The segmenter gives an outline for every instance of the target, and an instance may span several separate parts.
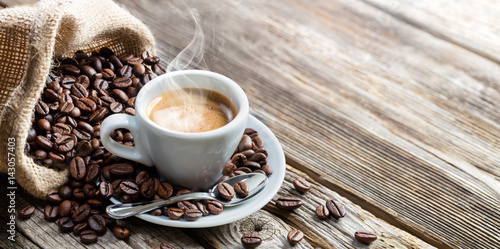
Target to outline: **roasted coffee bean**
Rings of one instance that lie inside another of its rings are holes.
[[[76,78],[72,76],[66,75],[62,78],[60,84],[63,89],[71,89],[71,86],[76,82]]]
[[[172,245],[164,242],[160,244],[160,249],[177,249]]]
[[[167,182],[162,182],[159,186],[157,190],[157,192],[160,197],[165,199],[171,197],[173,193],[173,189],[172,185]]]
[[[44,136],[38,135],[35,139],[35,144],[40,148],[46,150],[51,150],[53,148],[53,144],[51,140]]]
[[[18,209],[18,216],[23,219],[25,219],[30,218],[33,214],[35,210],[35,207],[33,205],[29,204]]]
[[[44,216],[46,220],[51,221],[55,221],[58,217],[59,213],[58,208],[58,206],[47,205],[44,209]]]
[[[59,228],[64,232],[68,232],[72,230],[74,226],[74,224],[70,217],[63,217],[59,219],[58,224]]]
[[[48,102],[52,102],[51,103],[55,102],[59,100],[59,96],[54,90],[50,89],[45,89],[44,94],[44,96]]]
[[[294,197],[279,197],[277,201],[276,202],[276,206],[281,209],[286,210],[293,210],[299,208],[303,204],[301,199]]]
[[[330,200],[326,201],[326,207],[327,207],[329,211],[331,216],[337,219],[344,217],[346,214],[345,207],[339,202],[335,200]]]
[[[39,100],[35,106],[35,114],[42,117],[47,116],[45,115],[49,114],[49,106],[44,102],[40,100],[40,102]]]
[[[136,194],[140,191],[139,190],[138,186],[134,183],[130,181],[124,181],[120,184],[120,188],[122,192],[127,194],[132,195]]]
[[[147,181],[150,182],[151,185],[155,193],[158,190],[160,183],[159,179],[156,177],[152,177]]]
[[[115,89],[111,91],[110,95],[116,99],[116,100],[121,102],[122,103],[126,103],[129,99],[129,98],[126,93],[122,90],[118,89]]]
[[[259,161],[267,160],[267,158],[265,154],[261,153],[256,153],[253,155],[249,158],[248,157],[248,161],[261,162]]]
[[[186,219],[188,221],[194,221],[202,217],[202,212],[196,209],[187,209],[185,210],[184,211],[184,219]]]
[[[63,61],[62,59],[61,64],[68,64],[76,66],[78,66],[78,63],[74,58],[66,57],[67,58],[63,58]]]
[[[59,107],[59,112],[63,115],[68,115],[70,114],[74,107],[73,103],[71,102],[62,102]]]
[[[82,201],[85,197],[85,195],[83,189],[79,188],[75,188],[73,191],[73,198],[78,201]]]
[[[88,97],[88,93],[86,89],[86,87],[79,83],[75,83],[71,88],[71,93],[79,99]]]
[[[267,176],[269,176],[273,173],[272,168],[268,165],[263,165],[262,167],[261,165],[261,170],[265,172]]]
[[[241,198],[243,198],[247,197],[249,193],[249,189],[247,184],[244,182],[239,182],[235,184],[234,189],[235,193]]]
[[[92,99],[88,98],[81,98],[76,102],[76,106],[81,110],[81,112],[86,114],[90,114],[96,110],[97,109],[97,105],[96,104]]]
[[[149,180],[150,177],[148,172],[146,171],[142,171],[138,173],[135,179],[135,183],[139,186],[143,183]]]
[[[47,157],[47,152],[43,150],[36,150],[34,154],[35,158],[41,160],[46,159]]]
[[[91,208],[90,207],[90,206],[86,204],[82,204],[72,215],[72,219],[75,223],[79,223],[85,220],[89,217]]]
[[[81,67],[81,73],[85,75],[90,78],[91,80],[96,73],[97,73],[95,69],[93,67],[86,65],[85,65]]]
[[[72,187],[71,187],[68,185],[64,185],[60,187],[59,187],[58,191],[59,191],[60,196],[65,199],[71,199],[73,191]]]
[[[128,237],[130,233],[129,229],[126,228],[126,227],[118,225],[117,225],[113,227],[112,231],[115,236],[116,237],[120,239],[124,239],[128,238]]]
[[[252,148],[252,140],[248,135],[244,134],[238,145],[237,150],[240,152],[244,151],[249,150]]]
[[[363,243],[368,244],[369,244],[373,242],[377,239],[377,235],[374,233],[370,231],[364,230],[358,230],[360,231],[356,231],[354,235],[357,240]]]
[[[59,193],[59,189],[57,188],[49,190],[46,196],[46,199],[51,203],[59,205],[58,204],[63,200]]]
[[[99,54],[100,54],[106,58],[108,58],[113,55],[115,54],[110,48],[106,47],[103,47],[99,49]]]
[[[88,228],[88,223],[86,222],[81,222],[83,223],[79,223],[74,226],[72,230],[75,235],[80,235],[82,231],[87,230]]]
[[[233,187],[230,184],[226,183],[219,183],[217,187],[218,192],[220,197],[226,200],[230,200],[234,197],[235,191]]]
[[[323,205],[318,205],[315,211],[315,212],[318,218],[322,220],[324,220],[328,218],[330,214],[330,213],[327,207]]]
[[[106,166],[101,169],[101,174],[104,179],[109,180],[111,179],[111,174],[109,172],[109,166]],[[103,180],[102,177],[101,180]]]
[[[93,230],[98,234],[102,234],[105,233],[106,229],[106,222],[102,216],[100,215],[91,215],[88,219],[87,223],[88,223],[89,228]]]
[[[124,65],[126,66],[121,67],[118,72],[118,74],[120,77],[124,77],[129,78],[132,76],[132,67],[129,65]]]
[[[256,153],[252,150],[250,148],[249,150],[241,151],[240,153],[244,155],[248,158],[249,158]]]
[[[117,56],[113,55],[109,57],[109,62],[113,65],[116,70],[117,70],[123,67],[123,65],[120,60],[119,60]]]
[[[95,71],[99,73],[102,72],[102,64],[101,60],[97,57],[94,57],[90,62],[90,66],[95,69]]]
[[[126,64],[128,62],[126,61],[134,57],[134,55],[132,54],[124,54],[119,57],[119,58],[122,63]]]
[[[154,195],[156,191],[154,190],[154,186],[152,186],[151,182],[147,181],[142,184],[140,188],[140,192],[141,196],[147,199],[151,199]]]
[[[207,208],[211,214],[215,214],[216,215],[220,214],[223,210],[223,204],[217,201],[212,200],[208,200],[210,201],[207,201]]]
[[[230,178],[229,177],[228,175],[224,175],[218,179],[217,182],[218,183],[222,182]]]
[[[126,109],[125,107],[124,113],[130,115],[134,116],[135,114],[135,109],[133,108],[127,107]]]
[[[211,213],[208,210],[206,205],[201,202],[198,202],[194,205],[196,205],[197,209],[201,212],[203,216],[209,215]]]
[[[152,67],[153,72],[157,75],[161,75],[166,73],[167,69],[166,67],[158,63],[159,64],[154,64]]]
[[[253,171],[254,170],[261,169],[261,165],[258,163],[253,161],[249,161],[243,165],[245,166],[243,167],[246,167]],[[241,166],[240,168],[237,169],[240,170],[241,170]],[[247,173],[249,173],[248,171]]]
[[[91,183],[95,182],[95,181],[100,174],[100,168],[98,165],[94,164],[90,164],[88,167],[86,177],[85,175],[84,181],[87,183]]]
[[[141,77],[140,76],[144,75],[144,74],[146,70],[145,66],[141,64],[137,64],[133,66],[133,72],[132,70],[133,74],[137,77]]]
[[[122,78],[117,78],[114,80],[113,81],[113,87],[123,90],[125,90],[131,86],[132,84],[132,80],[130,78],[126,77],[120,77]]]
[[[141,82],[144,85],[148,83],[150,81],[156,77],[151,73],[152,72],[146,71],[146,72],[141,78],[140,76]]]
[[[98,237],[96,232],[92,230],[85,230],[80,233],[80,238],[81,242],[87,244],[94,243],[97,241]]]
[[[262,139],[260,137],[256,136],[254,138],[253,136],[253,141],[257,148],[263,148],[264,145]]]
[[[163,214],[161,209],[157,208],[159,209],[155,209],[149,212],[150,215],[157,216],[161,216]]]
[[[77,118],[81,116],[81,112],[79,108],[75,106],[72,111],[71,110],[70,116],[74,118]]]
[[[82,75],[78,76],[75,82],[76,85],[77,83],[82,85],[85,89],[88,89],[90,85],[90,81],[89,77],[88,77],[85,75]]]
[[[123,105],[121,103],[117,102],[114,102],[110,104],[109,108],[111,112],[116,113],[121,113],[123,110]]]
[[[104,70],[103,68],[102,74],[102,78],[107,81],[108,81],[108,80],[110,81],[114,79],[115,78],[115,74],[112,69],[106,68]],[[98,88],[96,87],[94,86],[94,88]],[[106,81],[106,83],[107,86],[107,83]],[[105,87],[108,88],[106,87],[108,86]]]
[[[74,56],[75,60],[79,61],[79,62],[84,59],[88,58],[88,56],[84,51],[80,50],[79,50],[75,52]]]
[[[304,236],[303,232],[297,229],[293,229],[288,233],[287,238],[288,241],[292,246],[297,244],[302,240]]]
[[[250,233],[243,235],[241,238],[241,242],[245,248],[255,248],[261,245],[262,241],[262,239],[255,233]]]
[[[92,146],[89,141],[83,140],[78,143],[76,149],[78,157],[79,156],[84,157],[90,155],[92,151]]]
[[[127,58],[126,63],[132,66],[138,65],[142,65],[140,64],[144,61],[141,58],[137,57],[133,57],[128,59]]]
[[[70,186],[74,188],[83,188],[85,184],[83,181],[71,180],[70,181]]]
[[[179,208],[171,207],[169,208],[165,207],[164,210],[164,215],[167,215],[170,219],[174,220],[178,220],[183,217],[184,213],[184,210]],[[166,209],[166,213],[165,211]]]
[[[78,140],[90,140],[92,137],[91,133],[89,133],[81,129],[73,129],[72,132],[73,136],[74,134]],[[78,124],[77,125],[78,127]]]
[[[52,130],[54,133],[58,133],[62,135],[68,135],[70,134],[72,129],[69,125],[61,123],[57,123],[52,126]]]
[[[99,108],[89,116],[89,120],[88,121],[93,124],[94,124],[100,121],[107,115],[108,111],[108,109],[104,107],[100,107],[102,108]]]
[[[28,143],[34,142],[37,134],[36,133],[35,129],[34,128],[30,128],[28,131],[27,140]]]
[[[132,97],[127,101],[127,105],[130,107],[134,108],[135,106],[135,101],[136,97]]]
[[[123,140],[124,142],[128,142],[133,141],[133,136],[131,132],[127,132],[123,134]]]
[[[308,181],[303,178],[298,178],[293,181],[293,184],[296,190],[301,193],[305,193],[310,189],[311,185]]]
[[[83,180],[87,174],[86,166],[84,161],[81,157],[77,156],[78,157],[73,158],[70,163],[70,173],[73,178],[77,180]]]
[[[157,56],[149,56],[145,58],[143,58],[145,64],[149,65],[153,65],[156,64],[160,62],[160,58]]]
[[[239,170],[234,171],[232,174],[228,175],[231,177],[233,177],[238,175],[242,175],[247,173],[247,172]]]
[[[123,133],[119,130],[114,130],[116,131],[112,131],[114,132],[110,134],[112,135],[110,135],[112,139],[118,142],[122,142],[123,140]]]
[[[259,169],[258,170],[254,170],[253,173],[260,173],[267,176],[265,172]]]
[[[240,153],[235,153],[231,159],[232,163],[234,163],[237,167],[244,166],[247,162],[247,157]]]
[[[196,205],[188,201],[179,201],[181,202],[177,202],[177,207],[184,210],[189,209],[197,209]]]
[[[223,170],[222,174],[224,175],[228,175],[232,172],[236,170],[237,170],[237,169],[236,165],[231,162],[227,163]]]
[[[105,182],[101,182],[99,186],[100,192],[100,196],[105,199],[106,199],[110,198],[113,194],[114,190],[112,184],[110,183]]]
[[[59,69],[63,71],[63,73],[68,75],[77,76],[80,74],[80,69],[74,65],[70,64],[64,64],[60,66]]]
[[[86,183],[83,188],[84,193],[87,198],[92,199],[97,198],[97,194],[99,190],[98,190],[96,186]]]

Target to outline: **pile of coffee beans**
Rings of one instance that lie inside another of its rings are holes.
[[[56,222],[62,232],[72,232],[80,237],[82,243],[94,243],[109,228],[118,239],[125,239],[131,234],[127,228],[118,224],[105,213],[105,207],[110,203],[109,198],[114,197],[125,203],[169,198],[170,196],[191,193],[189,189],[183,189],[161,180],[154,169],[113,155],[103,147],[100,138],[100,124],[109,115],[116,113],[135,115],[134,103],[135,98],[142,87],[158,75],[165,73],[166,68],[160,64],[160,58],[145,51],[139,56],[128,54],[117,56],[111,49],[104,47],[89,54],[79,50],[71,57],[55,59],[55,66],[47,77],[47,82],[40,99],[35,106],[33,125],[29,132],[25,152],[33,157],[36,162],[47,167],[64,170],[69,167],[70,179],[68,183],[47,193],[48,204],[44,209],[45,220]],[[268,152],[263,148],[263,143],[254,129],[247,128],[232,158],[224,166],[223,175],[219,182],[234,176],[254,172],[271,175],[273,171],[267,163]],[[194,221],[205,215],[220,214],[223,210],[223,205],[216,201],[195,201],[182,201],[160,209],[150,211],[151,215],[164,215],[172,219],[184,219],[188,221]],[[221,196],[230,199],[236,194],[240,197],[248,196],[248,186],[243,182],[234,186],[219,185]],[[112,139],[127,146],[135,146],[132,134],[127,129],[118,129],[111,134]],[[35,210],[34,206],[28,205],[18,210],[20,218],[29,218]]]

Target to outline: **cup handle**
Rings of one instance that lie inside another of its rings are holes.
[[[115,114],[109,116],[102,122],[100,132],[101,141],[103,145],[107,150],[113,154],[123,158],[135,161],[143,164],[147,166],[152,166],[153,162],[147,154],[141,140],[137,137],[139,126],[138,121],[136,117],[131,115],[123,114]],[[132,134],[134,138],[135,146],[131,147],[120,144],[109,137],[113,131],[121,128],[125,128],[129,130]]]

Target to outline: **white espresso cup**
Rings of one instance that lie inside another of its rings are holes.
[[[148,166],[156,166],[158,172],[171,183],[185,187],[189,189],[202,190],[212,187],[222,175],[222,170],[239,144],[248,120],[249,112],[249,105],[247,97],[239,85],[232,80],[222,75],[210,71],[194,70],[183,70],[164,74],[152,80],[143,87],[136,98],[135,105],[135,116],[124,114],[115,114],[108,117],[101,123],[101,140],[105,148],[112,153],[120,157],[138,162]],[[205,132],[193,133],[187,133],[166,129],[152,121],[147,115],[147,110],[150,103],[157,97],[168,91],[180,88],[198,88],[212,90],[222,94],[230,100],[236,108],[238,114],[230,122],[219,128]],[[125,128],[131,131],[134,138],[135,146],[131,147],[120,144],[109,137],[115,129]]]

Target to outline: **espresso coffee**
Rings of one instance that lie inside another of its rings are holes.
[[[222,127],[231,121],[236,115],[236,109],[233,103],[225,96],[215,91],[206,89],[196,88],[183,88],[166,92],[153,100],[148,107],[147,114],[150,119],[157,124],[167,129],[187,133],[193,133],[209,131]]]

